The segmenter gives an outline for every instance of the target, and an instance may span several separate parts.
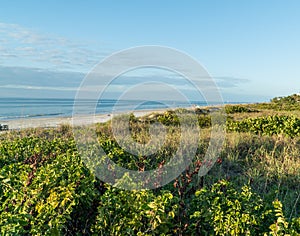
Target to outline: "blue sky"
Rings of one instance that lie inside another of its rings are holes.
[[[253,1],[222,0],[191,1],[53,1],[2,1],[0,11],[0,97],[25,96],[72,97],[84,76],[101,60],[112,53],[126,48],[144,45],[159,45],[175,48],[188,54],[200,62],[213,77],[226,101],[268,101],[270,98],[300,92],[300,13],[300,1],[293,0],[281,1],[277,0]]]

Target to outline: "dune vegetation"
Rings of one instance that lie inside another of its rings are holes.
[[[2,133],[0,139],[0,230],[2,235],[300,235],[300,96],[294,95],[286,97],[273,99],[268,103],[258,104],[226,105],[226,136],[223,148],[218,159],[207,175],[198,178],[198,172],[203,163],[210,137],[211,121],[209,108],[195,110],[201,130],[201,138],[191,165],[179,176],[168,184],[153,190],[123,190],[105,183],[96,177],[81,158],[73,134],[72,126],[64,125],[54,129],[27,129]],[[159,122],[166,127],[167,135],[161,148],[152,156],[133,155],[125,151],[114,139],[111,121],[96,125],[96,133],[101,146],[109,158],[119,165],[133,170],[144,171],[162,167],[177,149],[180,136],[180,123],[175,111],[168,111],[137,118],[132,115],[128,117],[132,137],[139,143],[147,143],[150,139],[149,128],[152,123]],[[181,109],[180,112],[188,115],[193,111]],[[124,176],[124,181],[130,181],[130,176]]]

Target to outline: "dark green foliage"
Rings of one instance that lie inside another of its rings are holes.
[[[207,115],[199,115],[198,118],[198,123],[200,128],[207,128],[211,127],[211,116]]]
[[[228,114],[241,113],[245,113],[258,112],[258,111],[247,107],[246,105],[226,105],[225,108],[226,113]]]
[[[211,235],[212,231],[216,235],[286,235],[299,235],[300,231],[300,228],[298,224],[300,218],[295,218],[292,223],[288,223],[285,218],[282,211],[282,204],[277,200],[273,202],[273,207],[267,207],[259,195],[253,193],[248,186],[243,186],[241,190],[237,190],[232,183],[223,180],[215,184],[210,189],[204,188],[196,192],[190,208],[190,226],[187,232],[191,235]]]
[[[269,227],[270,231],[268,235],[278,236],[276,235],[286,235],[299,236],[300,234],[300,216],[299,218],[295,218],[290,222],[289,223],[283,213],[282,204],[280,201],[276,200],[273,203],[274,208],[272,213],[275,215],[275,222]]]
[[[300,134],[300,119],[294,116],[281,116],[276,115],[272,116],[252,118],[247,118],[241,121],[237,121],[229,120],[227,122],[227,131],[246,132],[250,132],[256,134],[268,135],[283,134],[292,137],[296,136]]]
[[[284,111],[289,111],[300,110],[300,95],[298,94],[294,94],[289,96],[283,97],[276,97],[272,99],[271,100],[269,103],[261,103],[253,105],[250,106],[256,109],[265,109],[281,111],[286,110]]]
[[[209,114],[209,109],[197,108],[196,107],[195,112],[197,115],[205,115]]]
[[[92,230],[95,235],[172,235],[172,228],[175,228],[175,215],[177,215],[178,202],[169,191],[160,191],[159,195],[156,196],[152,191],[128,191],[116,189],[108,186],[108,190],[100,198],[100,205],[98,209],[96,224],[94,225]]]
[[[75,151],[75,142],[59,139],[55,139],[51,141],[38,138],[24,138],[8,142],[2,142],[0,145],[1,155],[0,188],[0,222],[1,234],[10,235],[20,235],[24,234],[39,235],[52,235],[65,234],[77,228],[80,222],[80,230],[88,233],[91,222],[89,210],[91,207],[97,192],[94,186],[94,178],[84,166]],[[78,218],[72,220],[72,216],[77,216]]]
[[[250,187],[245,186],[239,191],[235,189],[231,183],[225,181],[221,181],[213,185],[211,189],[202,189],[196,192],[191,208],[190,216],[191,220],[191,225],[189,229],[191,235],[210,235],[211,232],[215,232],[216,235],[261,235],[264,231],[268,230],[268,226],[271,225],[274,220],[271,209],[265,209],[262,199],[257,195],[251,192]]]
[[[180,121],[178,117],[174,111],[167,111],[165,112],[161,115],[158,116],[157,121],[161,122],[162,124],[170,126],[171,125],[179,125],[180,123]]]
[[[283,97],[276,97],[271,100],[272,103],[279,104],[289,104],[294,105],[298,103],[300,103],[300,95],[298,94],[294,94],[289,96]]]

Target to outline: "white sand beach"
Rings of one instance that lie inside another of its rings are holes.
[[[28,119],[30,118],[18,119],[14,120],[0,121],[1,124],[5,124],[9,126],[9,130],[17,130],[29,128],[53,128],[58,127],[58,126],[63,124],[76,125],[87,125],[95,123],[101,123],[105,122],[109,120],[114,116],[116,115],[129,113],[131,112],[123,112],[125,113],[112,114],[114,115],[108,114],[85,115],[83,115],[74,117],[61,117],[39,118],[34,118]],[[146,110],[142,111],[134,111],[133,114],[138,117],[153,113],[154,112],[162,112],[165,110]]]
[[[19,130],[29,128],[54,128],[59,126],[63,124],[76,125],[74,126],[81,125],[89,125],[95,123],[102,123],[106,122],[116,116],[123,114],[128,114],[133,113],[136,117],[140,117],[148,115],[154,113],[162,113],[168,110],[174,110],[178,108],[168,108],[166,109],[144,110],[129,111],[119,112],[112,114],[95,114],[75,116],[65,117],[52,117],[44,118],[46,117],[34,118],[27,118],[11,120],[0,120],[0,124],[8,125],[10,130]],[[221,105],[217,105],[213,106],[204,106],[200,108],[205,109],[211,110],[220,109]],[[195,110],[195,107],[186,108],[184,109],[191,110]]]

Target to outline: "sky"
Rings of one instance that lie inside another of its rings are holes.
[[[166,46],[183,52],[199,62],[212,77],[225,101],[244,102],[255,102],[268,101],[272,98],[300,92],[300,13],[300,1],[294,0],[281,1],[277,0],[264,0],[240,1],[236,0],[176,1],[167,0],[163,1],[98,1],[94,0],[80,1],[59,1],[53,0],[37,1],[31,0],[23,1],[22,0],[1,1],[0,16],[0,97],[74,97],[78,88],[86,76],[101,61],[112,54],[125,49],[146,45]],[[171,73],[154,69],[152,72],[140,70],[134,74],[123,74],[125,84],[120,85],[120,81],[111,87],[110,91],[119,92],[125,90],[140,76],[146,82],[158,78],[166,84],[174,85],[186,92],[186,85],[178,82]],[[197,100],[195,93],[191,98]],[[143,89],[135,91],[144,93]]]

